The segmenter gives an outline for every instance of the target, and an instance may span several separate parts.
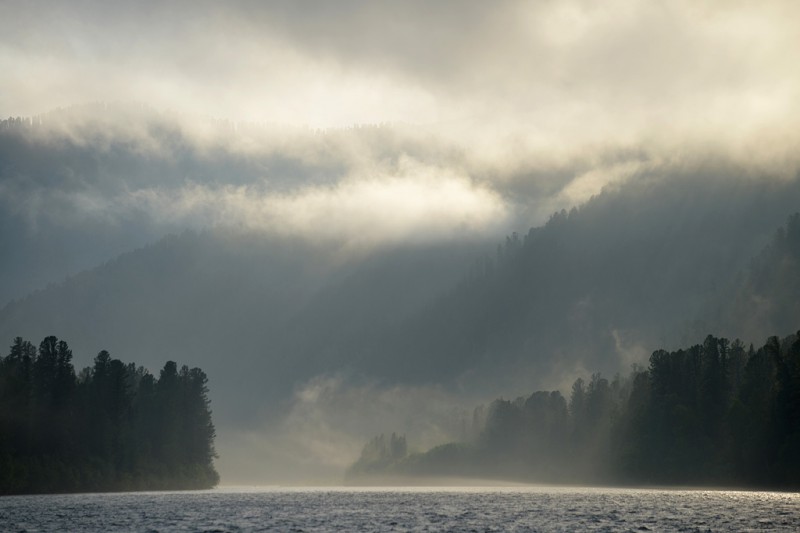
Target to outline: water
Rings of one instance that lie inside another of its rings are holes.
[[[442,531],[800,531],[800,494],[794,493],[530,487],[485,488],[408,488],[220,489],[211,491],[57,495],[0,497],[0,530],[7,531]]]

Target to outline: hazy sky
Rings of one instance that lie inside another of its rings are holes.
[[[391,121],[452,124],[477,123],[486,128],[525,133],[526,139],[539,144],[641,140],[642,136],[669,141],[671,135],[723,134],[733,141],[766,127],[787,126],[798,117],[800,38],[800,6],[794,1],[561,1],[422,1],[370,2],[357,0],[325,1],[135,2],[7,0],[0,5],[0,19],[5,21],[0,40],[0,69],[6,73],[0,94],[0,115],[30,115],[86,101],[138,100],[163,108],[244,120],[257,120],[324,127]]]

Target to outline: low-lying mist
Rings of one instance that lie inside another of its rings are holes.
[[[377,434],[394,432],[409,436],[418,452],[446,442],[466,438],[472,423],[472,413],[464,410],[464,406],[475,403],[476,399],[448,391],[439,386],[388,385],[369,379],[356,379],[340,374],[319,376],[299,385],[286,404],[286,412],[277,419],[260,423],[256,420],[246,428],[220,425],[218,443],[220,455],[216,465],[224,475],[223,484],[259,484],[264,482],[283,484],[342,484],[346,469],[357,460],[364,443]]]

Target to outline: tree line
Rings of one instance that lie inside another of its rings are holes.
[[[213,465],[215,429],[212,422],[206,375],[200,368],[178,367],[174,361],[167,361],[157,379],[143,367],[115,359],[105,350],[98,353],[92,365],[76,373],[72,363],[72,352],[67,343],[49,335],[37,347],[20,337],[15,338],[7,356],[0,358],[0,493],[20,493],[210,488],[219,481]]]
[[[478,476],[529,481],[645,485],[712,485],[787,488],[800,488],[800,332],[783,340],[772,336],[760,349],[709,335],[702,344],[670,352],[658,350],[651,355],[648,368],[636,367],[625,377],[618,375],[609,380],[596,373],[587,381],[579,378],[573,383],[568,400],[559,391],[541,391],[513,400],[496,399],[486,411],[476,408],[473,425],[478,426],[473,439],[442,445],[424,453],[399,454],[392,447],[380,446],[382,439],[371,441],[348,473],[353,479],[374,474]]]

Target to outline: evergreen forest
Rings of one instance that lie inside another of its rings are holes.
[[[404,436],[376,437],[365,445],[360,458],[348,471],[349,480],[356,483],[393,476],[454,476],[542,482],[666,486],[729,486],[798,489],[800,480],[800,332],[783,340],[771,336],[761,348],[709,335],[702,344],[671,352],[657,350],[651,355],[648,368],[634,366],[630,374],[609,379],[594,373],[588,381],[580,378],[573,383],[568,400],[559,391],[540,391],[514,400],[496,399],[487,409],[482,406],[474,410],[472,425],[462,441],[441,445],[423,453],[408,453]]]
[[[210,488],[219,481],[213,465],[215,432],[211,417],[206,374],[199,368],[179,367],[169,360],[156,378],[144,368],[112,358],[107,351],[98,352],[92,365],[76,373],[72,363],[72,352],[66,342],[49,335],[37,347],[20,337],[15,338],[7,356],[0,358],[0,494],[136,490],[189,489]]]

